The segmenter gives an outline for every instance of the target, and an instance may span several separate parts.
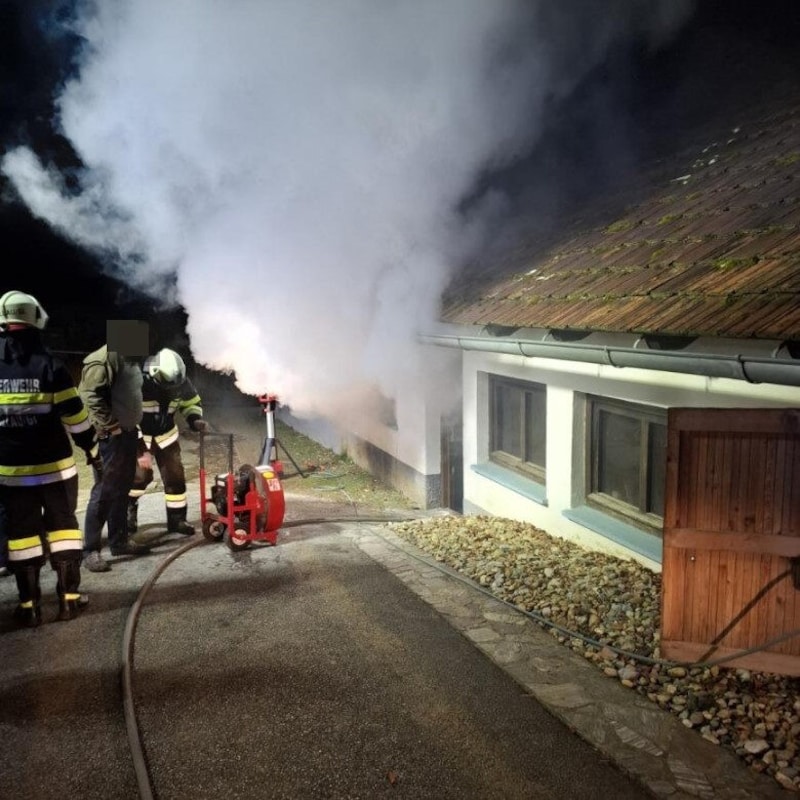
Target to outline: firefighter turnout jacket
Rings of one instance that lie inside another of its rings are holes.
[[[143,403],[143,413],[140,425],[141,435],[148,450],[154,442],[162,451],[179,440],[179,432],[175,419],[175,414],[180,413],[191,429],[195,430],[195,424],[203,415],[200,396],[191,381],[186,378],[178,388],[169,388],[161,386],[149,376],[145,376],[142,385]]]
[[[94,431],[85,408],[67,368],[40,343],[38,330],[29,329],[0,335],[0,484],[8,486],[28,486],[58,482],[78,475],[68,432],[78,447],[88,452],[93,447]],[[27,354],[20,357],[20,344],[25,344]]]

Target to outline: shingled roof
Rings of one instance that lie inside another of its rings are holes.
[[[800,96],[709,133],[692,148],[641,173],[635,185],[624,190],[630,202],[604,196],[591,209],[593,224],[574,222],[545,243],[528,240],[496,263],[498,279],[486,280],[492,266],[453,287],[443,301],[442,321],[454,324],[671,335],[800,340]]]

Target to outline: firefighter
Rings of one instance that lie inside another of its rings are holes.
[[[194,535],[195,529],[187,520],[187,500],[185,474],[181,456],[178,428],[175,419],[175,413],[181,413],[191,430],[198,432],[208,429],[197,390],[186,376],[185,363],[179,354],[170,349],[165,348],[145,361],[143,387],[143,415],[140,427],[139,459],[133,487],[129,493],[128,508],[128,534],[133,534],[138,528],[138,501],[153,479],[152,459],[148,462],[147,455],[152,456],[158,466],[164,487],[168,533]]]
[[[88,464],[95,456],[94,431],[73,380],[65,365],[44,346],[41,335],[49,317],[33,295],[14,290],[0,296],[0,501],[6,516],[8,544],[8,565],[16,580],[20,601],[13,614],[22,625],[34,627],[41,623],[40,570],[48,556],[53,569],[57,574],[58,620],[73,619],[82,603],[79,588],[81,577],[82,535],[76,515],[78,479],[70,436],[75,444],[86,452]]]
[[[94,427],[99,447],[99,458],[93,463],[94,481],[86,508],[84,528],[84,567],[91,572],[108,572],[112,567],[102,556],[102,529],[107,525],[108,545],[112,556],[142,556],[150,553],[150,548],[129,540],[126,523],[127,496],[134,478],[138,440],[138,427],[142,414],[142,377],[139,346],[128,341],[117,328],[118,321],[108,321],[107,326],[107,343],[84,358],[78,390]]]

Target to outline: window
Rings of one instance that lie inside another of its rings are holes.
[[[590,400],[589,451],[589,487],[588,500],[592,505],[659,530],[663,524],[667,429],[665,412],[644,406],[595,398]]]
[[[544,484],[546,461],[546,386],[539,384],[527,383],[491,376],[490,381],[490,460],[521,473]]]

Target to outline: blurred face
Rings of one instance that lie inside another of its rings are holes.
[[[143,358],[149,354],[149,327],[147,322],[136,320],[107,320],[106,339],[109,351],[116,352],[125,357]]]

